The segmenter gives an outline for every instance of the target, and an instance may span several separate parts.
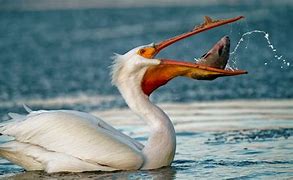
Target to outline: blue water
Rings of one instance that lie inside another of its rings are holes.
[[[192,61],[195,57],[199,57],[224,35],[229,35],[232,43],[231,50],[235,47],[243,33],[257,29],[268,33],[272,44],[282,58],[278,60],[262,34],[252,34],[246,37],[232,58],[236,60],[237,67],[248,71],[249,75],[225,78],[219,78],[213,81],[194,81],[178,78],[156,91],[151,97],[154,102],[185,102],[210,100],[249,99],[286,99],[293,98],[293,50],[293,38],[292,34],[293,22],[293,8],[292,3],[284,4],[254,2],[246,4],[237,3],[229,5],[187,6],[124,8],[47,10],[49,11],[0,10],[0,119],[6,119],[6,113],[10,111],[23,112],[20,105],[15,103],[21,100],[44,99],[67,96],[83,95],[92,96],[98,95],[119,97],[108,102],[91,105],[83,104],[73,104],[61,105],[57,107],[84,110],[106,109],[126,106],[115,87],[110,84],[109,67],[112,62],[111,57],[114,52],[123,54],[134,47],[141,45],[159,41],[190,30],[196,25],[202,22],[202,16],[208,15],[214,18],[226,18],[243,15],[247,18],[240,22],[215,29],[175,44],[164,51],[158,56]],[[268,179],[276,176],[280,179],[293,177],[292,134],[292,128],[285,129],[247,130],[243,126],[244,131],[202,132],[188,132],[184,134],[178,134],[178,146],[176,158],[171,167],[161,169],[153,171],[137,171],[133,172],[65,174],[48,175],[41,172],[26,172],[19,176],[56,178],[62,176],[73,178],[83,177],[92,178],[159,178],[170,179],[177,178],[184,179],[198,177],[216,179],[228,178],[247,179]],[[0,174],[22,172],[23,169],[4,161],[0,165]],[[292,65],[283,66],[283,58]],[[44,107],[35,105],[34,110]]]
[[[238,23],[222,27],[193,37],[169,47],[159,56],[192,61],[195,57],[199,57],[203,54],[217,41],[224,35],[230,35],[232,44],[231,49],[233,49],[243,33],[256,29],[263,30],[269,33],[272,42],[277,49],[279,54],[293,64],[292,39],[291,31],[293,24],[292,19],[293,15],[292,6],[285,5],[275,6],[268,4],[264,6],[256,4],[250,6],[246,5],[194,7],[138,8],[75,10],[37,11],[0,11],[0,18],[0,101],[7,101],[16,100],[23,97],[30,98],[45,98],[79,93],[94,94],[118,94],[117,90],[111,86],[108,67],[112,61],[110,57],[115,53],[124,53],[136,46],[158,41],[188,31],[201,22],[204,15],[208,15],[215,18],[226,18],[244,14],[247,18]],[[228,79],[222,78],[212,81],[192,82],[179,78],[159,90],[154,95],[158,101],[178,101],[251,98],[293,98],[293,88],[287,88],[293,81],[293,66],[284,69],[280,69],[281,63],[275,57],[262,34],[252,34],[240,47],[237,53],[237,68],[248,70],[249,74],[244,76],[232,77]],[[263,64],[268,61],[268,66]],[[182,89],[187,90],[182,93]]]

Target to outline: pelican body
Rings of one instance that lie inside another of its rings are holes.
[[[145,145],[120,132],[102,120],[88,113],[68,110],[34,111],[25,106],[28,112],[27,116],[14,113],[10,113],[11,120],[0,124],[0,135],[9,137],[9,141],[0,144],[0,156],[22,167],[27,170],[43,170],[49,173],[58,172],[108,171],[123,170],[154,169],[170,165],[174,158],[176,147],[176,140],[175,131],[172,123],[168,116],[157,106],[152,103],[149,99],[149,95],[156,89],[165,84],[170,80],[178,76],[183,76],[195,79],[214,79],[221,76],[232,76],[246,73],[246,71],[238,70],[233,71],[224,69],[226,62],[221,62],[222,67],[216,66],[208,66],[222,58],[222,54],[218,54],[212,61],[202,61],[198,64],[190,62],[184,62],[167,59],[156,59],[155,56],[164,48],[180,40],[209,29],[239,20],[242,16],[230,19],[214,21],[207,17],[205,23],[188,32],[161,42],[135,48],[123,55],[116,55],[112,70],[112,83],[117,87],[131,110],[147,123],[151,132]],[[219,51],[208,51],[212,54]]]

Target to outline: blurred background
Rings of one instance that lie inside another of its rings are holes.
[[[293,78],[292,63],[293,51],[292,35],[293,21],[293,2],[288,0],[276,1],[255,1],[219,0],[198,1],[186,0],[181,1],[169,0],[152,1],[132,0],[120,1],[114,0],[0,0],[0,118],[6,119],[6,112],[13,111],[23,112],[21,103],[26,103],[36,109],[67,108],[88,111],[95,109],[103,109],[126,106],[115,87],[110,84],[109,66],[112,62],[111,56],[115,53],[122,54],[137,46],[159,41],[190,30],[195,26],[203,22],[203,17],[207,15],[215,19],[228,18],[240,15],[247,17],[239,22],[218,28],[198,35],[173,45],[159,54],[159,56],[192,61],[206,52],[224,35],[229,35],[231,39],[231,52],[235,47],[244,33],[254,30],[264,31],[269,34],[269,39],[274,48],[269,47],[264,33],[254,33],[244,37],[237,50],[231,57],[230,65],[249,71],[248,75],[225,78],[219,78],[213,81],[201,81],[195,82],[182,78],[178,78],[154,93],[151,98],[156,102],[180,102],[243,99],[287,99],[293,97],[293,90],[292,86]]]

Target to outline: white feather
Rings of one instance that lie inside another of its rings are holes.
[[[119,84],[124,82],[125,81],[130,81],[132,75],[136,78],[137,78],[138,73],[143,73],[147,67],[160,64],[160,61],[156,59],[147,59],[139,55],[138,56],[138,51],[142,48],[146,46],[153,46],[153,44],[148,44],[150,45],[140,46],[135,48],[123,55],[118,54],[114,54],[113,59],[114,59],[113,63],[111,67],[112,69],[111,73],[112,79],[112,84],[117,86]],[[137,81],[138,84],[142,81]]]
[[[126,135],[121,136],[122,133],[113,128],[106,128],[111,126],[89,114],[76,111],[64,111],[60,110],[58,111],[32,112],[21,121],[8,123],[0,127],[0,132],[6,135],[13,136],[15,139],[14,143],[23,143],[29,145],[30,148],[37,149],[33,146],[39,147],[46,152],[54,152],[62,154],[64,158],[76,158],[86,163],[107,166],[111,169],[136,169],[140,168],[143,162],[143,157],[140,149],[142,145],[130,138],[125,138]],[[59,171],[65,171],[69,164],[71,163],[66,160],[60,160],[59,164],[66,169],[59,169]],[[0,147],[2,157],[9,159],[9,153],[5,153],[5,148],[4,149]],[[22,157],[26,156],[30,157],[32,156],[26,152],[32,152],[18,150],[16,154],[22,153]],[[45,162],[40,157],[40,163],[44,166],[43,169],[48,168]],[[85,171],[84,167],[80,166],[80,171]],[[42,158],[42,153],[38,155]],[[5,147],[5,144],[1,146]]]
[[[109,171],[118,170],[113,168],[105,166],[102,166],[96,163],[90,163],[69,155],[48,150],[41,147],[26,143],[22,143],[15,141],[0,145],[0,154],[9,158],[13,162],[20,165],[28,170],[44,170],[50,173],[63,171],[70,172],[92,171],[96,171],[100,170],[105,171]]]

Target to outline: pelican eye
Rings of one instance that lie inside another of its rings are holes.
[[[138,51],[138,54],[146,58],[150,59],[154,57],[156,53],[156,51],[155,47],[145,47],[141,49]]]
[[[144,54],[146,50],[144,49],[140,49],[139,52],[140,55],[143,55]]]

